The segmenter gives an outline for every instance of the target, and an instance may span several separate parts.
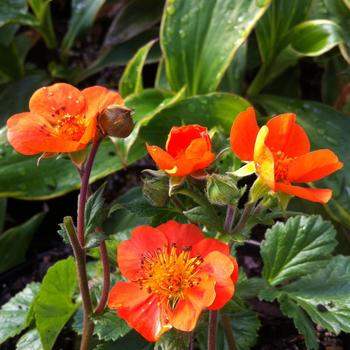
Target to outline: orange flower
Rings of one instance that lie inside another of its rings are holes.
[[[199,125],[186,125],[188,126],[173,127],[170,132],[166,144],[166,151],[156,146],[149,146],[147,143],[147,148],[150,155],[161,170],[165,171],[168,175],[181,177],[189,175],[197,171],[205,168],[214,161],[215,157],[211,150],[211,141],[206,128]]]
[[[100,86],[94,86],[80,91],[76,88],[68,84],[62,83],[58,83],[47,87],[41,88],[34,93],[31,98],[29,104],[29,108],[30,112],[26,112],[14,115],[8,119],[7,123],[8,131],[7,136],[9,142],[17,152],[27,155],[31,155],[46,152],[74,152],[83,149],[95,137],[97,116],[108,106],[112,104],[123,104],[123,101],[119,94]]]
[[[332,195],[332,191],[328,189],[316,189],[292,185],[292,183],[306,183],[319,180],[343,167],[343,165],[332,151],[325,149],[310,152],[310,142],[303,128],[296,124],[296,115],[291,113],[282,114],[269,120],[266,125],[259,129],[256,120],[254,108],[250,107],[245,111],[240,113],[233,123],[230,136],[231,146],[235,154],[243,161],[249,162],[235,173],[239,176],[245,176],[255,172],[268,186],[272,190],[276,192],[282,192],[315,202],[327,203]]]
[[[207,308],[212,310],[221,308],[230,300],[234,293],[234,286],[238,276],[238,267],[234,258],[229,255],[229,246],[215,239],[206,238],[197,226],[190,224],[181,224],[174,221],[169,221],[155,228],[148,226],[142,226],[133,230],[131,239],[121,242],[118,251],[118,263],[121,273],[127,278],[129,282],[118,282],[112,289],[109,296],[108,305],[110,309],[116,309],[119,316],[127,321],[129,325],[150,341],[155,341],[165,332],[173,328],[188,332],[193,330],[203,309]]]

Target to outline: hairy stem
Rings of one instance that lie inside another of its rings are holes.
[[[71,244],[76,261],[77,271],[79,286],[81,294],[83,307],[83,330],[81,343],[80,350],[89,350],[90,341],[94,328],[94,323],[90,320],[90,316],[92,313],[92,306],[91,299],[89,291],[88,283],[88,279],[86,269],[86,262],[84,249],[81,246],[77,238],[77,235],[74,226],[73,221],[71,217],[64,217],[64,224],[69,236]]]
[[[78,203],[78,216],[77,221],[78,239],[81,247],[84,247],[85,242],[84,234],[85,208],[89,187],[89,180],[94,160],[99,146],[102,140],[98,138],[94,140],[93,144],[86,163],[83,168],[81,172],[81,185]]]
[[[218,311],[216,310],[213,310],[209,311],[209,316],[208,335],[208,350],[216,350],[216,337],[217,329]]]
[[[102,241],[99,246],[100,252],[100,256],[103,268],[103,288],[101,298],[98,305],[95,310],[95,314],[99,314],[103,313],[104,310],[107,302],[110,286],[110,268],[107,251],[106,245],[106,241]]]
[[[232,206],[233,205],[228,205],[226,211],[226,215],[224,225],[224,230],[229,233],[230,232],[231,232],[233,224],[235,217],[235,215],[236,207]]]
[[[233,235],[236,234],[240,233],[244,228],[248,220],[251,213],[254,208],[254,203],[247,203],[244,208],[240,218],[236,226],[233,228],[232,233]]]

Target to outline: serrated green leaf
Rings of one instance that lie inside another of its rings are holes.
[[[174,91],[180,90],[183,86],[187,85],[189,95],[203,94],[214,91],[219,84],[236,51],[247,38],[252,29],[269,5],[270,1],[259,4],[255,1],[236,0],[238,1],[224,0],[215,1],[199,0],[194,2],[185,0],[168,1],[163,16],[161,30],[161,45],[165,60],[168,81]]]
[[[110,341],[114,341],[124,336],[131,330],[126,323],[126,322],[116,315],[116,313],[112,311],[106,311],[103,315],[92,318],[95,325],[95,329],[94,334],[101,340]]]
[[[215,229],[219,231],[222,231],[222,221],[218,215],[217,214],[213,207],[209,206],[207,207],[198,206],[193,208],[192,208],[183,212],[183,213],[191,222],[207,226]]]
[[[25,261],[25,257],[30,243],[35,233],[42,222],[42,221],[46,213],[39,213],[34,216],[23,224],[14,227],[8,230],[0,235],[0,273],[5,271]]]
[[[272,285],[277,285],[289,279],[297,278],[308,274],[316,269],[326,265],[337,243],[335,237],[336,233],[334,228],[329,222],[323,221],[320,216],[298,216],[288,219],[286,223],[276,223],[271,229],[267,230],[265,238],[261,246],[261,253],[264,265],[263,272],[264,278]]]
[[[77,284],[76,269],[74,259],[71,257],[57,263],[49,269],[43,280],[39,294],[34,307],[36,322],[37,327],[44,350],[51,350],[58,336],[62,329],[77,309],[78,305],[72,302],[72,298],[77,288]]]
[[[41,343],[39,334],[37,330],[38,329],[31,329],[31,330],[22,335],[18,341],[16,345],[16,350],[44,350],[44,349]]]
[[[27,7],[26,0],[2,0],[0,3],[0,27],[1,27],[11,22],[15,22],[18,17],[26,13],[27,11]]]
[[[134,93],[140,93],[143,88],[142,74],[142,70],[146,60],[146,58],[151,48],[155,42],[155,39],[140,48],[129,62],[124,71],[120,79],[119,84],[119,91],[124,98]]]
[[[239,278],[236,285],[235,297],[236,297],[240,298],[244,300],[245,299],[255,298],[266,285],[266,283],[264,279],[255,277],[248,278],[244,271],[240,269],[239,274]]]
[[[27,285],[22,291],[18,293],[5,304],[2,307],[0,311],[0,345],[8,339],[18,334],[27,327],[28,327],[33,317],[32,304],[38,294],[40,288],[40,284],[34,282]]]
[[[326,329],[337,334],[341,331],[350,332],[350,257],[340,256],[331,258],[325,267],[311,274],[307,275],[281,289],[300,306],[304,309],[315,323],[320,325]]]
[[[99,10],[102,6],[106,0],[73,0],[72,3],[71,17],[69,22],[69,26],[67,32],[66,32],[62,42],[62,50],[63,54],[67,54],[69,50],[72,46],[77,37],[81,35],[85,31],[92,25]]]
[[[301,335],[302,334],[304,336],[306,345],[307,345],[307,349],[312,350],[316,350],[319,348],[318,339],[315,330],[314,326],[304,311],[292,300],[286,295],[283,295],[277,299],[279,300],[281,311],[288,317],[293,319],[295,326]]]
[[[103,222],[107,216],[107,208],[103,197],[103,193],[105,189],[107,183],[106,182],[97,189],[88,199],[85,208],[85,235],[87,236],[95,231],[97,226],[102,226]]]

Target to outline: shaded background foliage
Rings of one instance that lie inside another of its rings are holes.
[[[32,280],[40,281],[49,265],[70,253],[55,232],[62,216],[74,213],[76,207],[74,190],[79,188],[79,178],[67,157],[44,160],[37,168],[36,157],[25,157],[18,154],[7,144],[5,122],[10,115],[27,109],[29,96],[39,87],[58,81],[65,81],[82,87],[97,84],[120,90],[128,106],[135,109],[136,130],[125,140],[105,140],[98,154],[91,181],[108,177],[106,195],[111,203],[119,194],[125,194],[118,202],[140,204],[119,207],[107,221],[107,230],[119,240],[126,237],[132,227],[141,223],[154,223],[173,216],[152,210],[140,198],[140,191],[125,192],[139,182],[139,171],[150,164],[146,156],[145,141],[162,146],[171,125],[199,123],[227,136],[235,116],[252,104],[259,110],[261,116],[272,115],[289,111],[297,114],[299,122],[306,130],[314,148],[329,148],[336,152],[345,165],[343,170],[323,181],[321,185],[334,189],[334,198],[325,206],[293,200],[292,209],[323,216],[333,222],[338,232],[328,234],[329,245],[335,247],[335,234],[339,243],[335,251],[349,255],[350,201],[350,151],[348,145],[350,130],[350,69],[350,5],[348,0],[215,0],[118,0],[27,0],[0,0],[0,192],[0,225],[1,279],[6,284],[1,295],[3,303]],[[297,328],[306,338],[309,349],[315,348],[316,337],[313,330],[300,320],[306,317],[304,309],[313,320],[324,326],[316,303],[297,293],[307,277],[298,275],[298,280],[290,287],[278,292],[271,290],[264,296],[266,300],[279,300],[283,314],[293,318]],[[233,329],[240,335],[238,349],[249,349],[256,340],[254,335],[260,324],[255,312],[248,306],[245,299],[257,296],[262,281],[242,277],[241,286],[248,285],[251,294],[239,296],[228,308],[233,317]],[[97,349],[107,349],[116,345],[107,341],[127,342],[129,347],[141,348],[142,340],[129,333],[125,336],[106,333],[106,328],[98,328],[104,334],[97,337],[106,342]],[[250,276],[261,273],[261,263],[254,250],[247,253],[242,246],[237,252],[248,255],[240,261]],[[17,349],[42,349],[37,331],[32,329],[18,340]],[[273,287],[275,280],[265,261],[263,275]],[[340,258],[334,264],[334,269],[344,266],[346,277],[349,262]],[[27,327],[33,323],[33,317],[29,313],[21,316]],[[27,297],[38,292],[37,284],[29,284]],[[332,332],[347,331],[334,322],[330,328]],[[67,308],[74,312],[76,305],[71,306],[71,295],[68,289]],[[328,259],[332,250],[326,247],[321,258]],[[61,272],[71,268],[67,259]],[[288,348],[282,339],[278,346]],[[19,327],[13,335],[19,334],[24,328]],[[295,332],[289,322],[286,329]],[[224,163],[222,171],[230,169]],[[226,139],[219,146],[228,145]],[[115,248],[111,242],[110,253]]]

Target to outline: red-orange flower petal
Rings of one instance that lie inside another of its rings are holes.
[[[303,128],[296,124],[296,115],[291,113],[286,113],[275,117],[269,120],[266,125],[269,129],[269,133],[266,141],[266,145],[273,151],[280,151],[285,153],[289,157],[294,157],[299,156],[306,153],[310,151],[310,143],[308,137],[305,132]]]
[[[304,187],[289,185],[291,184],[277,183],[276,186],[276,191],[280,191],[285,193],[299,197],[313,202],[326,203],[331,199],[332,194],[332,190],[328,189],[305,188]]]
[[[174,170],[175,166],[175,159],[168,153],[159,147],[157,146],[151,146],[147,144],[146,145],[147,149],[150,155],[154,161],[160,169],[166,171],[170,171]],[[175,171],[177,170],[176,168]]]
[[[149,341],[157,341],[161,335],[171,327],[167,321],[166,323],[159,301],[156,296],[150,294],[144,290],[140,290],[139,286],[135,283],[123,282],[118,282],[111,290],[108,302],[108,306],[112,309],[117,309],[119,316],[126,320],[129,326],[135,329]]]
[[[29,107],[30,111],[49,120],[53,120],[67,114],[74,116],[79,115],[84,116],[86,107],[85,99],[82,93],[76,88],[71,85],[64,83],[57,83],[50,86],[38,89],[32,96],[29,102]]]
[[[201,273],[199,276],[201,280],[200,284],[195,287],[187,289],[184,294],[184,299],[179,301],[174,309],[173,314],[171,321],[172,325],[177,329],[187,332],[189,332],[193,330],[203,309],[208,306],[212,304],[215,299],[216,294],[215,291],[215,279],[208,274]]]
[[[234,292],[234,284],[232,280],[231,276],[234,270],[234,265],[231,259],[227,256],[223,254],[218,251],[211,251],[204,259],[202,270],[207,272],[216,280],[215,289],[216,296],[212,304],[210,304],[209,309],[213,310],[222,308],[232,297]]]
[[[192,247],[197,243],[203,241],[205,237],[201,230],[196,225],[192,224],[182,224],[177,222],[173,220],[171,220],[157,227],[157,230],[162,231],[167,240],[170,247],[175,244],[178,249],[182,250],[185,248]]]
[[[253,160],[254,151],[254,147],[259,128],[256,120],[254,108],[250,107],[245,111],[241,112],[236,118],[232,126],[230,136],[230,140],[231,146],[234,152],[241,160],[248,161]]]
[[[24,113],[16,114],[7,120],[7,128],[8,126],[7,137],[8,141],[17,152],[26,155],[32,155],[44,152],[69,152],[76,151],[85,147],[86,146],[78,142],[59,137],[55,131],[45,118],[39,115],[34,114],[30,112],[26,112]]]
[[[208,134],[207,128],[199,125],[193,124],[195,125],[190,125],[178,127],[173,127],[170,132],[166,144],[166,150],[171,156],[175,157],[184,152],[194,139],[203,139],[207,145],[206,149],[211,148],[211,141]]]
[[[339,162],[338,157],[331,151],[327,149],[322,149],[305,154],[290,161],[288,168],[287,180],[291,182],[309,182],[316,181],[331,174],[336,171],[343,167],[343,163]]]
[[[133,280],[139,277],[141,267],[140,262],[142,257],[145,252],[150,251],[152,252],[167,246],[168,242],[163,232],[155,228],[148,226],[139,226],[132,231],[131,239],[121,242],[118,248],[118,265],[121,272],[126,278]]]

